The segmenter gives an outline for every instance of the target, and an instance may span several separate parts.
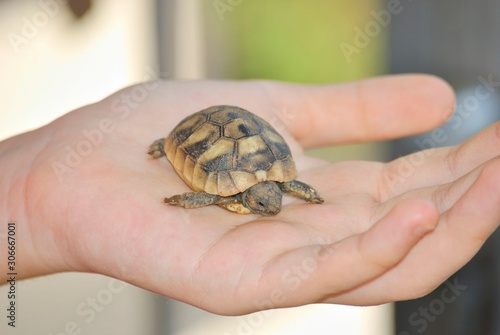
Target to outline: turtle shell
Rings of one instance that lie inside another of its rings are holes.
[[[177,173],[191,189],[224,196],[230,196],[244,191],[250,187],[262,181],[273,181],[282,182],[296,179],[297,172],[289,147],[281,135],[267,122],[249,111],[233,106],[214,106],[191,115],[180,122],[171,132],[165,140],[164,146],[165,154]]]

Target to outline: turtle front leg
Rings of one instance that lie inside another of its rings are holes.
[[[168,204],[182,207],[187,208],[197,208],[215,204],[222,201],[222,197],[218,195],[215,195],[203,192],[187,192],[180,195],[175,195],[169,198],[165,198],[164,202]]]
[[[317,203],[319,204],[324,202],[323,198],[322,198],[314,188],[309,185],[302,182],[296,180],[292,180],[292,181],[280,183],[277,183],[282,191],[282,192],[291,196],[305,200],[307,202]]]

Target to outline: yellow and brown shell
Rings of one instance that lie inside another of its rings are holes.
[[[165,140],[164,146],[165,154],[177,173],[189,187],[196,191],[201,191],[222,196],[230,196],[244,191],[250,187],[262,181],[274,181],[281,182],[295,180],[297,173],[289,148],[283,137],[267,122],[249,111],[233,106],[214,106],[191,115],[180,122],[171,132]]]

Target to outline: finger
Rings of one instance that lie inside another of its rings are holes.
[[[438,215],[436,210],[428,201],[416,201],[405,202],[397,206],[385,217],[365,233],[348,238],[332,245],[310,246],[286,254],[275,260],[269,280],[279,282],[282,289],[291,294],[284,294],[280,306],[292,306],[321,300],[328,296],[334,295],[351,289],[381,275],[399,263],[422,237],[434,229],[437,223]]]
[[[308,86],[273,83],[265,86],[275,106],[276,113],[299,141],[306,147],[373,140],[381,140],[423,132],[442,124],[452,113],[454,106],[454,95],[449,85],[440,79],[426,75],[397,75],[364,80],[338,85]]]
[[[500,155],[500,122],[496,122],[463,143],[456,146],[425,150],[395,160],[385,165],[382,171],[379,185],[383,185],[380,190],[380,201],[384,201],[389,198],[403,193],[413,189],[429,187],[433,185],[438,185],[450,182],[464,175],[490,159]]]
[[[489,236],[499,227],[500,219],[500,159],[493,159],[476,172],[477,177],[465,194],[457,200],[456,204],[441,215],[440,223],[435,230],[413,248],[406,258],[399,265],[374,282],[341,296],[328,300],[333,303],[368,304],[380,304],[390,301],[412,299],[422,296],[428,293],[454,273],[475,255]],[[401,282],[408,283],[403,287],[397,284]],[[421,274],[425,267],[425,275]]]

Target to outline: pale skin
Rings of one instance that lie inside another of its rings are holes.
[[[332,163],[304,156],[304,148],[388,139],[430,130],[446,121],[454,108],[454,96],[448,85],[436,78],[421,74],[377,78],[339,85],[307,86],[260,81],[244,82],[168,82],[149,84],[145,100],[133,101],[133,88],[128,88],[102,101],[70,113],[46,126],[0,143],[0,235],[4,244],[9,219],[17,223],[17,279],[68,271],[92,272],[110,276],[215,313],[232,315],[252,312],[264,308],[285,307],[320,302],[356,305],[370,305],[419,297],[433,290],[475,255],[500,222],[500,124],[494,124],[459,146],[432,150],[385,164],[367,161]],[[279,215],[272,217],[233,214],[216,206],[188,209],[163,204],[164,196],[190,191],[165,160],[148,160],[147,148],[155,139],[164,137],[184,116],[216,104],[236,105],[250,110],[273,123],[289,144],[298,169],[298,178],[316,188],[326,202],[320,205],[287,198]],[[54,170],[53,162],[65,162],[67,145],[75,149],[85,137],[81,131],[96,129],[104,118],[112,121],[111,129],[104,127],[103,139],[76,165],[58,176]],[[418,163],[411,174],[398,178],[398,169],[404,160]],[[0,281],[6,281],[5,262],[0,262]]]

